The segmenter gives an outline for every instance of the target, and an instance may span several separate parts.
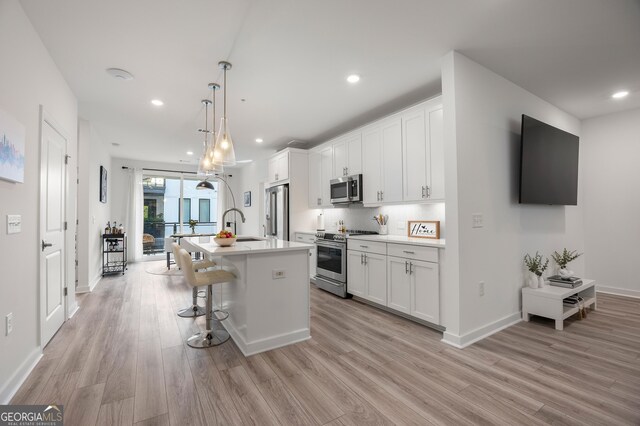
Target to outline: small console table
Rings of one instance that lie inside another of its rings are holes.
[[[536,289],[527,287],[522,289],[522,315],[524,321],[529,321],[531,315],[537,315],[555,320],[555,326],[556,330],[563,330],[563,323],[565,319],[577,313],[580,307],[574,307],[564,306],[563,300],[568,297],[576,294],[580,296],[584,299],[583,307],[587,309],[590,305],[594,311],[597,306],[595,287],[595,280],[583,279],[583,283],[579,286],[574,288],[568,288],[546,285],[545,287]]]
[[[124,274],[127,267],[127,238],[126,233],[122,234],[103,234],[102,239],[102,258],[103,262],[102,275],[103,277],[108,274],[120,273]]]

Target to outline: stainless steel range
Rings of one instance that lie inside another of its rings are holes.
[[[347,298],[347,237],[355,235],[366,235],[377,234],[377,232],[354,230],[347,230],[347,233],[339,233],[317,232],[316,237],[317,255],[316,253],[317,270],[315,280],[315,284],[317,287],[337,295],[343,298]]]

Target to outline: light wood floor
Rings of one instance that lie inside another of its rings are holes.
[[[180,278],[146,274],[149,263],[132,265],[124,277],[105,278],[94,292],[81,298],[81,310],[65,324],[45,349],[44,356],[12,401],[16,403],[65,404],[65,425],[114,425],[283,424],[288,425],[311,424],[347,425],[374,424],[528,424],[640,424],[640,301],[599,294],[599,310],[582,321],[569,319],[563,332],[554,331],[552,321],[538,319],[511,327],[462,351],[440,343],[441,334],[351,300],[342,300],[313,288],[312,293],[312,340],[245,359],[232,341],[208,350],[193,350],[183,343],[196,327],[193,321],[175,316],[177,309],[189,305],[190,292]]]

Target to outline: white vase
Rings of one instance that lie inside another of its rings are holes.
[[[537,275],[531,272],[529,272],[528,281],[528,286],[531,288],[538,288],[538,279]]]
[[[543,277],[542,276],[538,276],[537,278],[538,284],[538,288],[542,288],[546,286],[545,281]]]

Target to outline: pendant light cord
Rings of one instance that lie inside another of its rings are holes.
[[[227,117],[226,115],[227,109],[227,89],[226,91],[227,82],[226,77],[228,65],[225,64],[224,67],[223,79],[224,89],[224,95],[223,99],[224,105],[224,120],[226,124]],[[225,124],[225,133],[224,137],[226,138],[226,134],[227,128]]]
[[[215,138],[215,133],[216,134],[215,130],[216,126],[215,119],[216,115],[215,102],[215,94],[216,88],[214,85],[212,88],[212,108],[213,112],[212,119],[212,137]],[[215,143],[215,139],[214,138],[214,141]]]

